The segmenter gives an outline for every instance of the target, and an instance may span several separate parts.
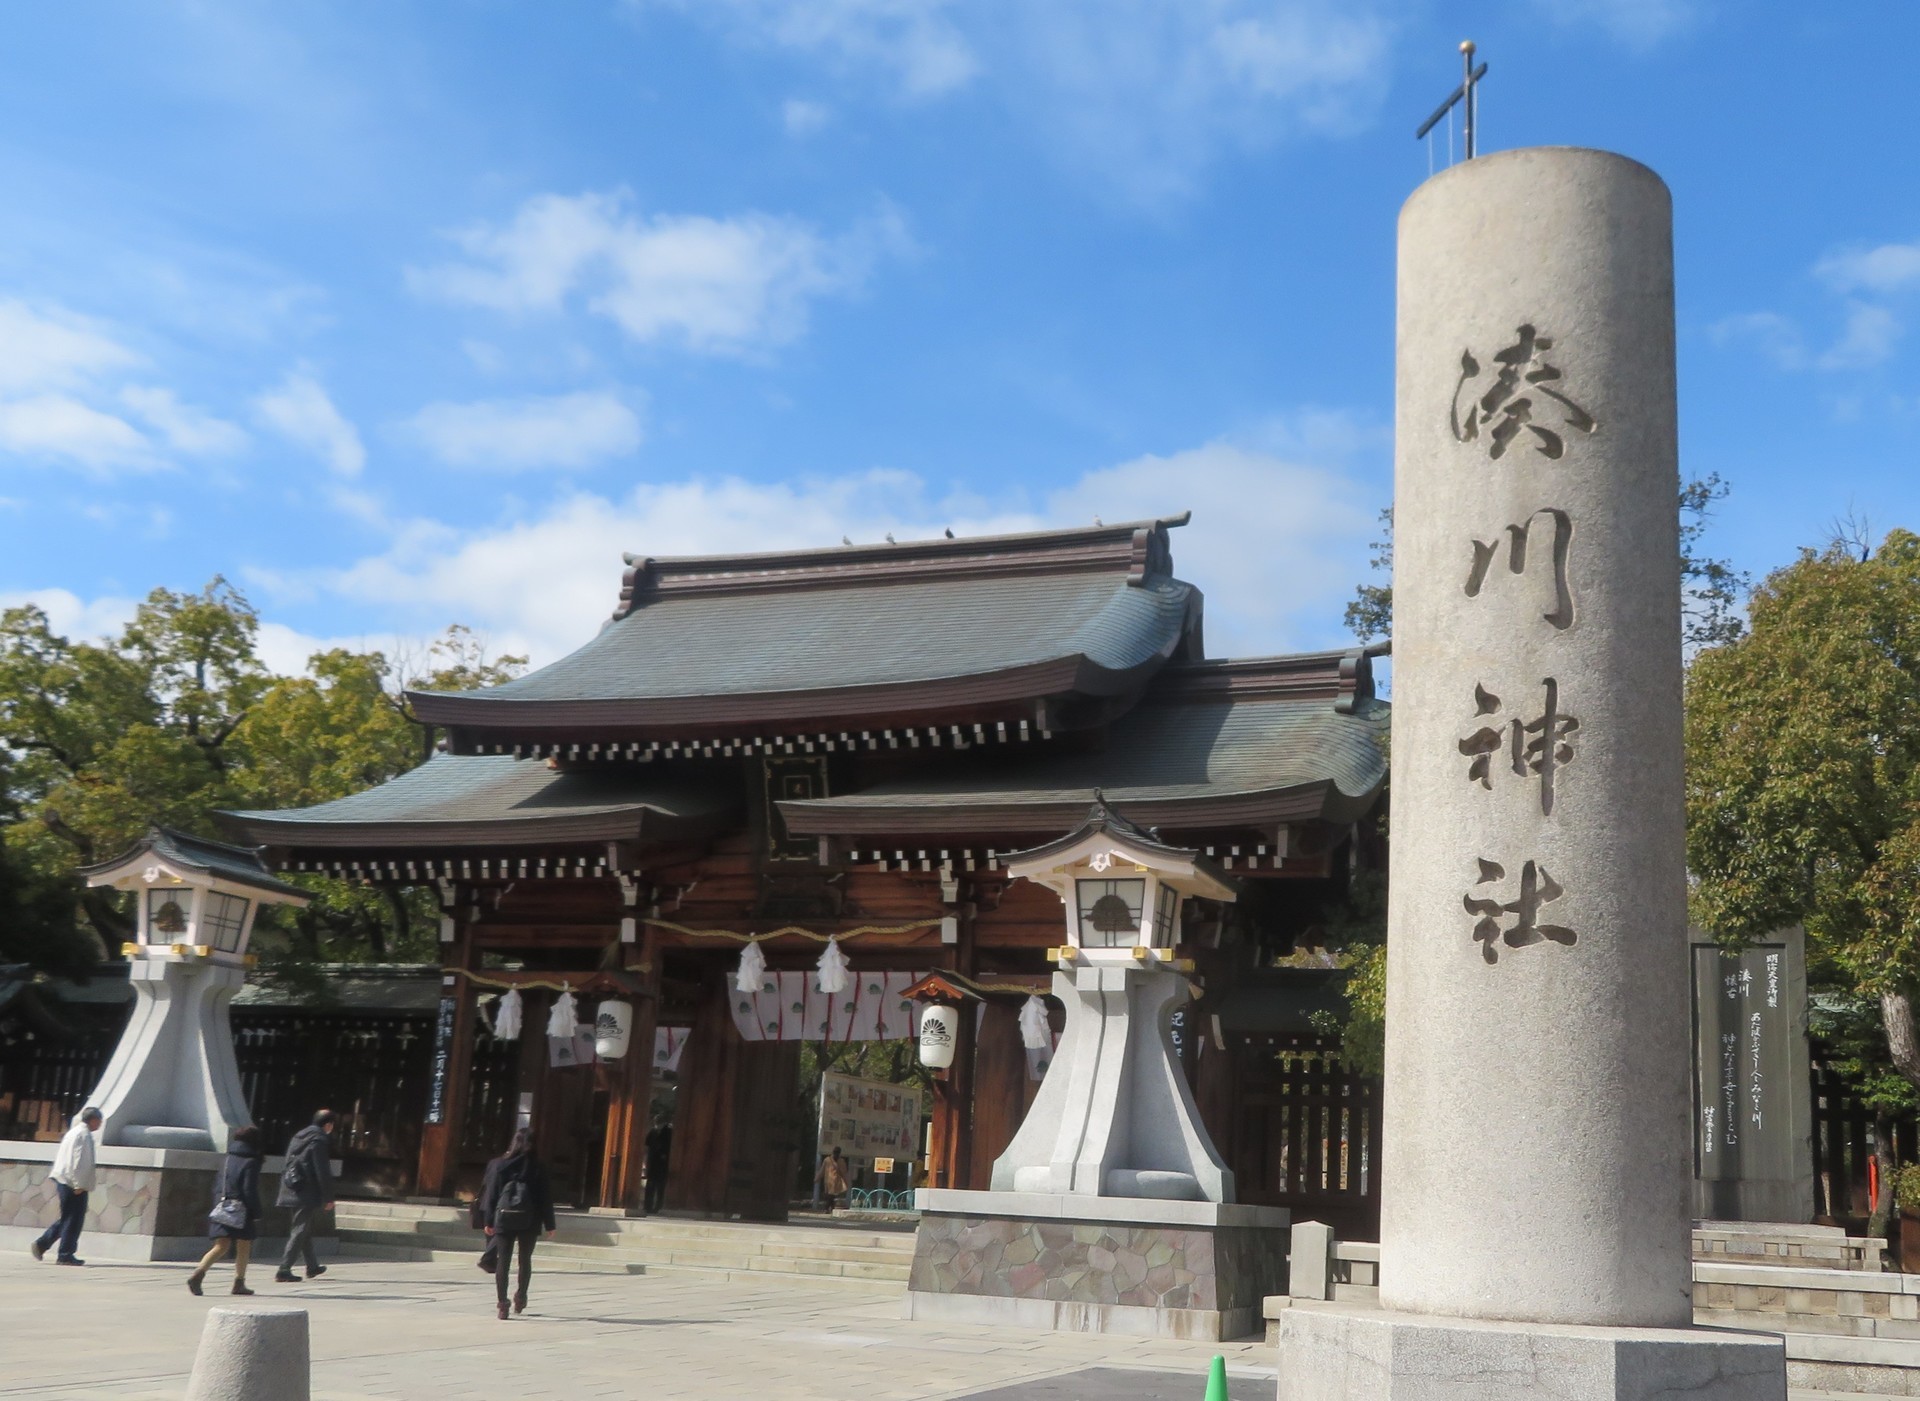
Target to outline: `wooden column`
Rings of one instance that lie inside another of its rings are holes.
[[[1019,1027],[1020,1004],[992,1001],[986,1005],[974,1051],[972,1138],[967,1185],[982,1191],[990,1186],[993,1161],[1006,1149],[1022,1121],[1035,1088],[1028,1079],[1026,1054]]]
[[[474,1038],[475,1001],[473,988],[462,973],[472,968],[476,955],[472,923],[460,919],[443,968],[442,1005],[450,999],[453,1005],[450,1026],[444,1013],[437,1015],[427,1118],[422,1130],[416,1191],[427,1198],[447,1195],[457,1172],[459,1152],[464,1132]],[[438,1123],[433,1121],[437,1085]]]
[[[733,1099],[741,1042],[729,1008],[729,986],[723,973],[712,981],[692,1028],[682,1060],[665,1205],[667,1210],[716,1215],[724,1209],[727,1177],[732,1160]]]
[[[642,1171],[645,1159],[645,1140],[650,1127],[655,1030],[658,1020],[660,977],[659,931],[649,928],[640,944],[639,966],[628,970],[643,974],[644,991],[632,999],[635,1011],[630,1048],[624,1064],[617,1066],[610,1104],[605,1156],[602,1167],[600,1206],[623,1208],[629,1215],[638,1215],[643,1205]]]

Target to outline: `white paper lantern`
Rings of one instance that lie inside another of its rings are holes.
[[[955,1058],[959,1020],[958,1009],[949,1005],[937,1004],[926,1007],[921,1016],[918,1046],[918,1059],[922,1065],[932,1069],[943,1069],[951,1066]]]
[[[595,1035],[595,1053],[601,1060],[619,1060],[628,1053],[633,1026],[634,1010],[632,1003],[608,999],[599,1003],[596,1010]]]

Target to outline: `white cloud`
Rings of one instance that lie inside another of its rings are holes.
[[[65,588],[44,588],[0,593],[0,610],[29,605],[36,605],[46,614],[51,631],[74,640],[95,640],[116,635],[135,616],[139,600],[111,595],[85,600]]]
[[[615,393],[580,392],[556,396],[429,404],[410,420],[407,428],[435,456],[450,466],[512,471],[539,468],[572,469],[590,467],[608,459],[630,455],[639,448],[643,435],[639,416]]]
[[[1870,248],[1851,248],[1830,253],[1815,266],[1815,274],[1841,292],[1871,291],[1885,294],[1920,287],[1920,241],[1903,244],[1886,244]]]
[[[1854,302],[1849,304],[1845,327],[1839,339],[1819,360],[1819,368],[1833,370],[1869,368],[1891,358],[1903,328],[1897,317],[1883,306]]]
[[[1752,344],[1781,368],[1790,370],[1804,368],[1808,358],[1801,332],[1792,319],[1775,312],[1754,312],[1734,315],[1722,319],[1709,327],[1709,335],[1716,345]]]
[[[904,95],[915,98],[938,96],[965,86],[979,69],[979,58],[958,25],[954,0],[654,0],[657,7],[670,7],[693,13],[744,41],[819,56],[837,71],[877,69]]]
[[[71,396],[48,393],[0,404],[0,451],[28,458],[63,459],[97,471],[114,467],[157,465],[147,438],[125,420],[100,411]]]
[[[249,441],[247,434],[235,425],[180,402],[172,390],[149,386],[129,386],[120,391],[120,400],[175,450],[188,456],[210,456],[231,455],[244,449]]]
[[[797,137],[809,136],[821,130],[830,120],[831,113],[829,108],[820,103],[801,99],[789,99],[782,106],[782,118],[785,129],[789,135]]]
[[[793,340],[805,330],[809,303],[823,296],[856,292],[880,258],[910,248],[903,220],[890,207],[840,236],[829,237],[802,220],[756,213],[721,218],[693,215],[638,215],[622,192],[567,196],[548,194],[529,199],[503,227],[478,225],[453,236],[473,261],[409,270],[409,283],[419,294],[506,312],[557,312],[578,294],[588,310],[611,320],[637,342],[672,341],[706,354],[745,354]]]
[[[1185,451],[1136,459],[1091,472],[1038,503],[999,504],[958,492],[942,495],[910,472],[876,471],[801,481],[754,483],[731,477],[641,486],[619,498],[579,492],[536,514],[481,531],[421,519],[406,526],[391,548],[341,571],[265,583],[283,593],[303,585],[380,608],[404,599],[411,614],[391,617],[396,626],[430,627],[452,618],[489,629],[502,650],[530,651],[538,663],[553,660],[586,640],[614,608],[623,552],[674,555],[828,546],[846,536],[858,541],[939,537],[944,527],[965,536],[1194,511],[1193,523],[1173,536],[1178,572],[1207,591],[1209,647],[1217,656],[1331,644],[1338,604],[1362,569],[1378,503],[1362,500],[1336,468],[1245,445],[1217,442]],[[1300,439],[1321,441],[1332,458],[1345,451],[1309,423]],[[1284,502],[1279,510],[1248,511],[1248,501]]]
[[[46,388],[67,388],[88,382],[98,375],[139,364],[141,357],[109,336],[92,322],[56,306],[37,310],[15,299],[0,300],[0,392],[18,392]]]
[[[1690,29],[1701,20],[1703,7],[1699,0],[1535,0],[1536,8],[1562,25],[1595,25],[1616,40],[1636,48],[1649,48]]]
[[[1260,149],[1300,131],[1345,131],[1371,117],[1388,88],[1393,7],[1378,0],[1047,0],[1044,4],[970,5],[934,0],[657,0],[687,13],[736,42],[815,58],[850,86],[877,73],[884,92],[927,101],[968,89],[1013,111],[1067,169],[1099,190],[1145,206],[1189,194],[1208,165],[1226,148]]]
[[[365,465],[365,450],[357,430],[340,412],[324,388],[310,373],[299,371],[289,373],[279,386],[258,396],[253,403],[260,420],[299,447],[313,454],[340,476],[357,477]]]

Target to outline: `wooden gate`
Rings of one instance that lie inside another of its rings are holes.
[[[1196,1087],[1204,1122],[1235,1176],[1236,1196],[1243,1203],[1288,1207],[1296,1219],[1326,1222],[1340,1239],[1377,1240],[1379,1225],[1380,1081],[1348,1070],[1337,1058],[1338,1042],[1318,1036],[1229,1032],[1224,1055],[1210,1036],[1198,1049]]]

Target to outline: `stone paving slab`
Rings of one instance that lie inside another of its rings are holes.
[[[1222,1344],[1030,1332],[910,1322],[899,1299],[821,1289],[802,1279],[731,1280],[586,1272],[535,1274],[529,1314],[503,1324],[493,1316],[492,1281],[470,1265],[341,1260],[321,1280],[289,1286],[271,1283],[272,1266],[249,1273],[256,1297],[233,1300],[228,1267],[217,1267],[200,1300],[184,1290],[185,1265],[102,1262],[77,1270],[35,1263],[24,1252],[0,1258],[0,1314],[7,1343],[0,1350],[0,1397],[179,1401],[209,1306],[307,1307],[312,1329],[314,1401],[360,1401],[502,1394],[520,1398],[747,1398],[751,1401],[954,1398],[1106,1367],[1159,1375],[1117,1395],[1140,1401],[1163,1394],[1201,1400],[1209,1358],[1221,1352],[1235,1376],[1234,1401],[1264,1401],[1273,1387],[1272,1352],[1259,1340]],[[1029,1392],[1033,1401],[1067,1393]]]

